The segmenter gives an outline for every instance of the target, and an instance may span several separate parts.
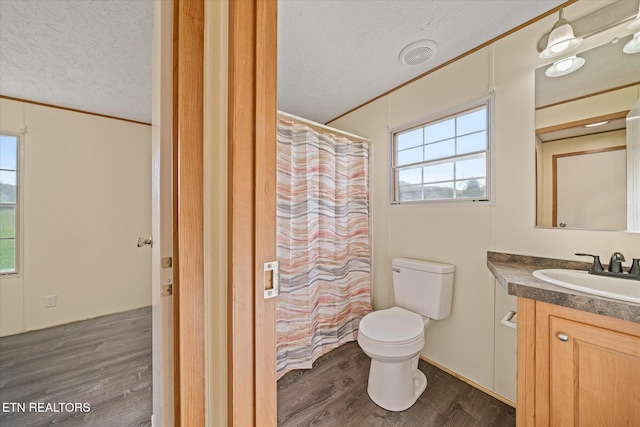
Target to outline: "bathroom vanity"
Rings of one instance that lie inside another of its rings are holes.
[[[640,333],[640,304],[601,297],[564,288],[540,281],[533,277],[533,271],[546,268],[563,268],[587,270],[591,264],[571,261],[488,252],[487,264],[499,283],[510,294],[518,297],[517,426],[581,425],[586,423],[596,425],[640,425]]]

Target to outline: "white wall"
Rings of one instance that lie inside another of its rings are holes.
[[[456,372],[490,390],[494,389],[494,280],[486,266],[486,250],[575,260],[574,252],[599,253],[605,258],[614,251],[621,251],[630,258],[640,256],[640,235],[622,232],[564,230],[535,228],[535,134],[534,111],[534,69],[543,65],[535,49],[538,39],[551,28],[557,17],[553,15],[544,19],[381,98],[331,123],[335,127],[369,137],[373,144],[372,187],[373,280],[372,289],[374,309],[383,309],[393,304],[390,268],[391,258],[402,256],[452,263],[456,266],[453,307],[450,318],[432,323],[427,330],[424,356]],[[388,202],[389,158],[389,136],[387,130],[477,99],[487,94],[491,85],[495,85],[496,206],[469,206],[391,207]],[[564,10],[567,17],[579,17],[610,2],[579,2]]]
[[[150,235],[151,159],[151,126],[9,100],[0,99],[0,130],[20,133],[24,127],[23,199],[22,220],[23,236],[21,252],[22,266],[19,275],[0,277],[0,335],[7,335],[37,329],[145,306],[151,305],[150,266],[150,249],[136,247],[136,237]],[[57,307],[45,308],[45,297],[57,294]]]

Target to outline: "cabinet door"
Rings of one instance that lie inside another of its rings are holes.
[[[640,426],[640,339],[633,336],[552,316],[550,320],[549,339],[550,414],[551,426]]]

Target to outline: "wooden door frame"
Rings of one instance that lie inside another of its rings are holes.
[[[276,426],[275,325],[275,299],[264,300],[264,263],[275,259],[275,177],[276,155],[276,76],[277,0],[267,0],[252,2],[236,0],[229,2],[228,138],[229,173],[228,202],[229,309],[228,326],[228,392],[229,398],[228,414],[229,426]]]
[[[228,4],[228,27],[227,118],[228,145],[227,242],[218,242],[218,250],[227,251],[228,266],[227,279],[227,426],[276,426],[275,333],[275,300],[263,300],[263,263],[275,259],[276,70],[277,0],[250,1],[232,0]],[[205,392],[205,311],[204,209],[203,130],[204,54],[204,0],[175,0],[175,130],[175,186],[176,191],[175,254],[174,300],[176,349],[175,422],[177,426],[205,426]]]
[[[204,293],[204,259],[203,116],[204,62],[204,0],[174,0],[174,96],[176,101],[174,111],[174,187],[175,191],[174,234],[174,361],[175,369],[174,402],[175,426],[205,426],[205,353],[204,314],[205,310]]]
[[[276,136],[277,110],[276,106],[277,66],[277,0],[262,0],[257,3],[256,12],[256,64],[255,68],[256,90],[255,151],[256,165],[255,172],[256,204],[254,222],[256,232],[255,245],[256,262],[255,267],[258,277],[255,283],[254,295],[256,299],[254,340],[255,344],[254,362],[256,367],[256,376],[254,380],[256,400],[255,421],[257,426],[273,427],[277,426],[276,334],[275,298],[264,299],[264,290],[267,285],[264,268],[265,263],[276,260],[276,181],[277,149]]]
[[[596,149],[563,153],[552,155],[552,227],[557,227],[558,193],[558,181],[557,177],[558,173],[558,159],[560,158],[577,156],[602,153],[611,151],[626,150],[626,145],[622,146],[615,146]]]

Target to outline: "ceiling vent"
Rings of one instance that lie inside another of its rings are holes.
[[[403,64],[412,66],[421,64],[431,59],[435,54],[437,50],[437,44],[431,40],[420,40],[409,44],[403,48],[399,55],[399,61]]]

